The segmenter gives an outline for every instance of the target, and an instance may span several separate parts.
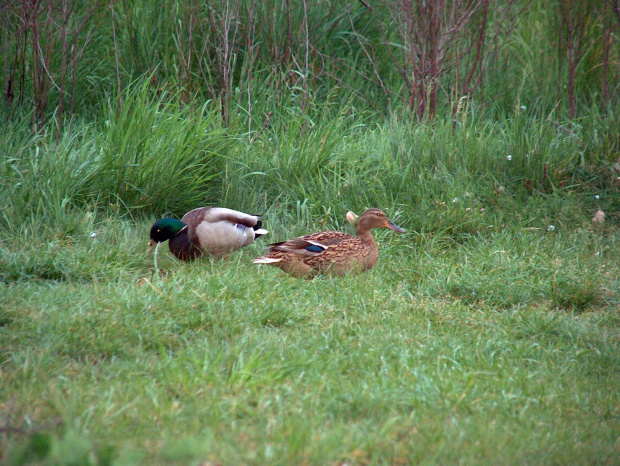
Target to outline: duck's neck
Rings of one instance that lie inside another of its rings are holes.
[[[372,230],[368,229],[361,229],[357,228],[356,231],[357,238],[361,240],[364,244],[367,244],[375,247],[376,243],[371,233]]]

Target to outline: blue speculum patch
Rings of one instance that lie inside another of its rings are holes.
[[[325,249],[325,248],[315,245],[310,245],[305,248],[306,250],[311,252],[315,252],[319,253],[324,251]]]

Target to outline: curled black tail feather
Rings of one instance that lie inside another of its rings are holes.
[[[253,229],[255,232],[255,239],[261,236],[263,236],[264,233],[256,233],[256,231],[260,230],[262,226],[262,222],[259,220],[253,228]]]

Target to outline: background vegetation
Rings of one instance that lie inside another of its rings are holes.
[[[0,0],[3,84],[0,119],[0,458],[10,463],[96,463],[177,462],[246,463],[617,462],[619,434],[618,231],[620,196],[620,9],[616,0],[526,1],[472,0],[308,2],[304,1],[169,1],[166,7],[144,0]],[[379,266],[363,276],[302,281],[250,263],[262,251],[259,243],[225,260],[180,264],[165,252],[158,275],[144,252],[148,228],[155,219],[211,203],[262,214],[272,242],[323,228],[351,229],[344,219],[346,211],[378,206],[409,233],[403,237],[377,231],[381,252]]]

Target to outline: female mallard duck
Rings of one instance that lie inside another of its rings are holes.
[[[170,218],[161,219],[154,223],[151,229],[147,252],[152,252],[157,244],[169,240],[169,247],[172,254],[183,261],[192,260],[204,254],[219,259],[234,251],[251,244],[255,238],[268,232],[261,228],[260,216],[248,214],[230,209],[217,207],[201,207],[193,210],[185,214],[181,220]]]
[[[395,225],[380,209],[373,208],[365,211],[358,219],[356,225],[356,237],[337,231],[326,231],[296,238],[282,242],[270,244],[268,254],[254,260],[255,264],[269,264],[278,267],[294,276],[306,276],[310,277],[323,273],[339,276],[345,275],[351,272],[361,272],[371,269],[375,264],[378,258],[378,246],[371,233],[371,229],[381,227],[404,233],[403,229]]]

